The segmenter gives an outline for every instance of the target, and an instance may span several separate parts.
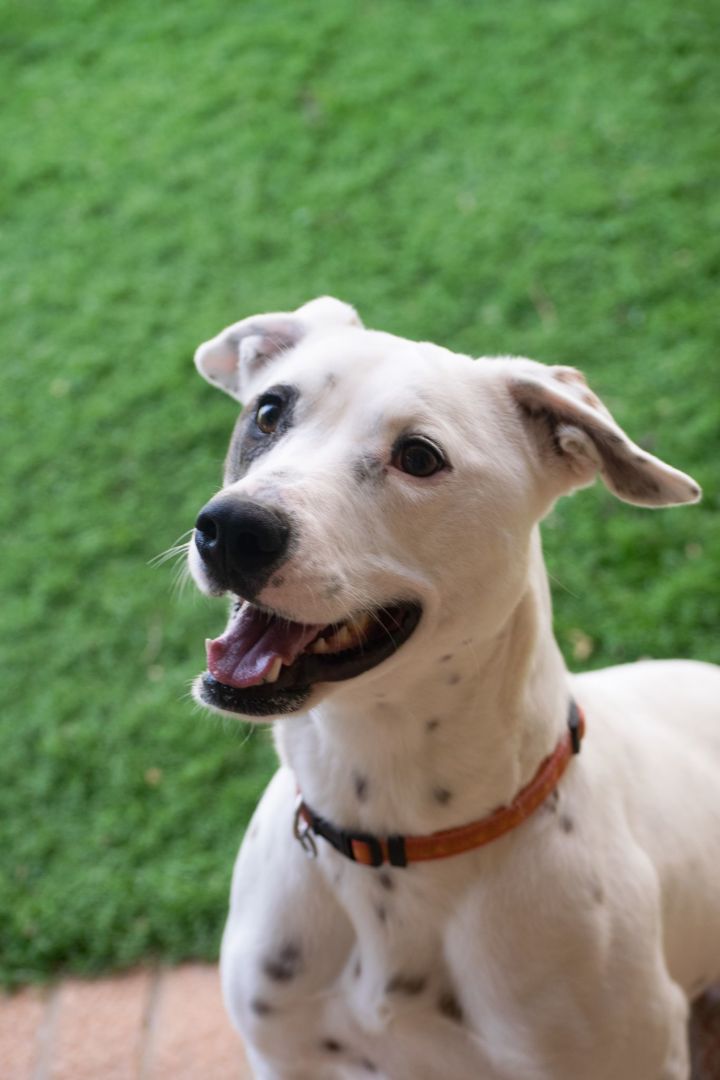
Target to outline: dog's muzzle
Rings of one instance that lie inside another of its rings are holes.
[[[195,525],[194,541],[211,584],[219,591],[230,591],[247,599],[253,599],[262,589],[271,575],[286,559],[293,531],[289,519],[279,511],[248,500],[240,500],[228,495],[219,495],[212,500],[201,510]]]

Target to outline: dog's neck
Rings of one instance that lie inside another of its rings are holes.
[[[508,619],[484,642],[458,643],[450,658],[445,647],[438,654],[424,657],[410,683],[379,680],[364,694],[336,694],[304,716],[276,722],[276,740],[281,759],[293,770],[308,805],[338,826],[383,834],[399,833],[421,835],[477,820],[510,801],[532,777],[544,757],[553,750],[566,726],[569,690],[566,669],[552,633],[551,603],[537,529],[531,542],[526,587]]]

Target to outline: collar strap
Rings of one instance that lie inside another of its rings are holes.
[[[316,846],[312,834],[322,837],[343,855],[355,862],[376,867],[387,863],[401,868],[411,862],[424,861],[453,856],[489,843],[520,825],[545,801],[557,784],[573,755],[580,752],[581,741],[585,733],[585,718],[582,710],[571,698],[567,721],[568,730],[550,755],[543,760],[531,781],[520,790],[512,802],[476,822],[424,836],[407,836],[395,835],[382,838],[366,833],[341,830],[317,814],[306,804],[299,792],[295,810],[294,834],[308,854],[316,855]]]

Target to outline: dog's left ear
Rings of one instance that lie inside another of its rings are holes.
[[[211,383],[239,401],[246,400],[253,377],[275,358],[297,344],[309,334],[344,325],[363,326],[354,308],[332,297],[324,296],[307,303],[293,312],[257,315],[228,326],[215,337],[201,345],[195,353],[195,364],[200,374]]]
[[[511,393],[538,442],[538,452],[545,457],[547,467],[559,470],[561,491],[590,485],[599,473],[609,490],[628,503],[649,507],[659,507],[699,501],[702,490],[692,478],[668,465],[634,444],[614,420],[609,412],[588,386],[582,373],[573,368],[558,366],[552,368],[526,361],[527,368],[512,374],[510,382]]]

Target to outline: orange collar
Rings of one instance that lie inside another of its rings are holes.
[[[404,867],[409,863],[453,856],[489,843],[515,828],[528,818],[548,797],[563,774],[573,754],[579,753],[581,741],[585,733],[585,717],[580,707],[571,699],[569,706],[568,730],[552,753],[543,760],[531,781],[520,790],[512,802],[476,822],[424,836],[391,836],[381,838],[365,833],[338,829],[307,806],[300,791],[296,802],[293,832],[306,852],[313,857],[318,853],[314,835],[321,836],[337,850],[353,861],[376,867],[388,863],[397,867]]]

